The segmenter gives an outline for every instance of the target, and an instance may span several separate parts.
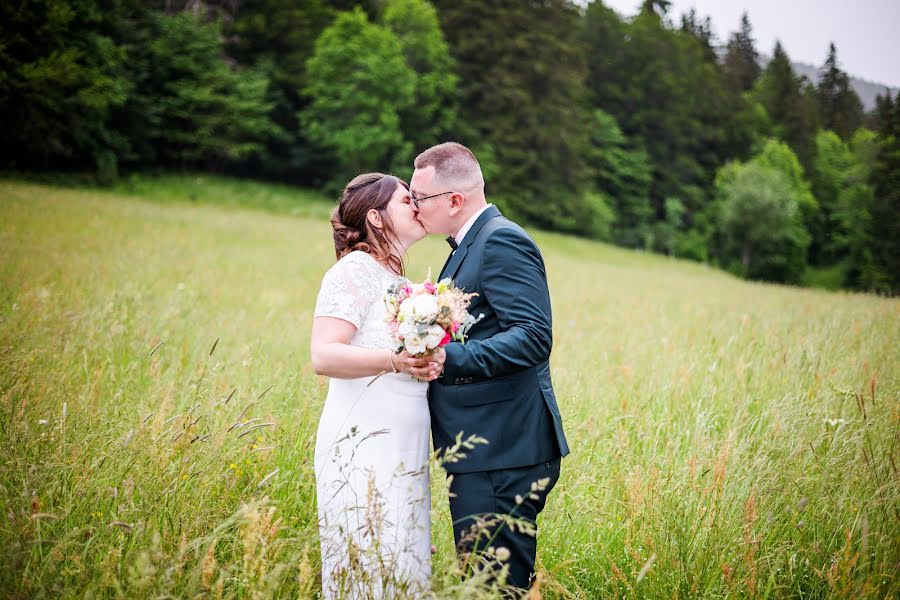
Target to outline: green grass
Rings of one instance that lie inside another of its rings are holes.
[[[31,183],[42,184],[64,189],[78,189],[101,195],[128,196],[165,204],[178,203],[212,204],[226,207],[256,209],[308,218],[327,218],[337,198],[330,198],[315,190],[276,183],[261,183],[256,181],[206,173],[179,173],[147,174],[134,173],[121,178],[113,186],[98,186],[93,175],[78,173],[36,173],[27,175]],[[17,181],[17,174],[0,174],[0,181]]]
[[[150,176],[133,175],[119,182],[112,190],[117,193],[134,196],[165,203],[185,201],[239,208],[251,208],[310,218],[327,218],[337,198],[330,200],[319,193],[308,189],[270,183],[262,184],[254,181],[204,174],[187,175],[181,174]]]
[[[309,368],[308,346],[313,306],[322,274],[334,260],[326,203],[312,193],[223,179],[193,181],[179,177],[132,181],[114,192],[0,181],[0,473],[0,597],[313,597],[317,589],[318,554],[312,457],[315,429],[328,382]],[[897,441],[900,430],[900,303],[895,299],[748,283],[705,267],[557,235],[535,233],[548,263],[554,312],[553,377],[572,451],[540,522],[539,562],[545,598],[786,598],[897,597],[900,529]],[[452,540],[442,478],[433,473],[436,596],[459,597],[467,591],[453,577]],[[436,238],[413,247],[408,268],[413,279],[442,264],[447,246]],[[231,425],[253,418],[272,424],[242,437]]]

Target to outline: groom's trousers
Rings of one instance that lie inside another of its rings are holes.
[[[544,507],[547,496],[559,479],[561,458],[557,457],[550,461],[524,467],[481,472],[452,474],[450,507],[457,553],[463,555],[473,552],[484,552],[488,547],[505,548],[510,552],[507,584],[524,589],[528,588],[533,577],[537,543],[536,537],[512,528],[501,522],[491,525],[487,536],[477,536],[479,518],[486,519],[489,524],[493,515],[507,515],[526,520],[537,530],[536,519]],[[532,484],[544,479],[549,479],[542,491],[532,492]],[[517,506],[517,495],[524,501]]]

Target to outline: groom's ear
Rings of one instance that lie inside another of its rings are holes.
[[[456,193],[450,194],[449,205],[451,215],[454,215],[463,209],[465,202],[465,198],[462,194]]]

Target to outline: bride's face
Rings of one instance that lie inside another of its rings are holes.
[[[407,248],[426,236],[426,231],[416,217],[416,213],[408,190],[402,185],[398,184],[397,188],[390,200],[385,211],[389,216],[394,233],[403,248]]]

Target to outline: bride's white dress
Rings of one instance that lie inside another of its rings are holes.
[[[428,595],[431,574],[430,497],[428,465],[430,420],[427,399],[427,383],[417,382],[408,375],[388,373],[377,378],[331,379],[316,437],[315,465],[322,558],[323,598],[421,598]],[[367,253],[354,251],[339,260],[325,275],[316,303],[315,316],[339,317],[358,327],[350,345],[368,348],[393,349],[383,298],[388,287],[398,279]]]

